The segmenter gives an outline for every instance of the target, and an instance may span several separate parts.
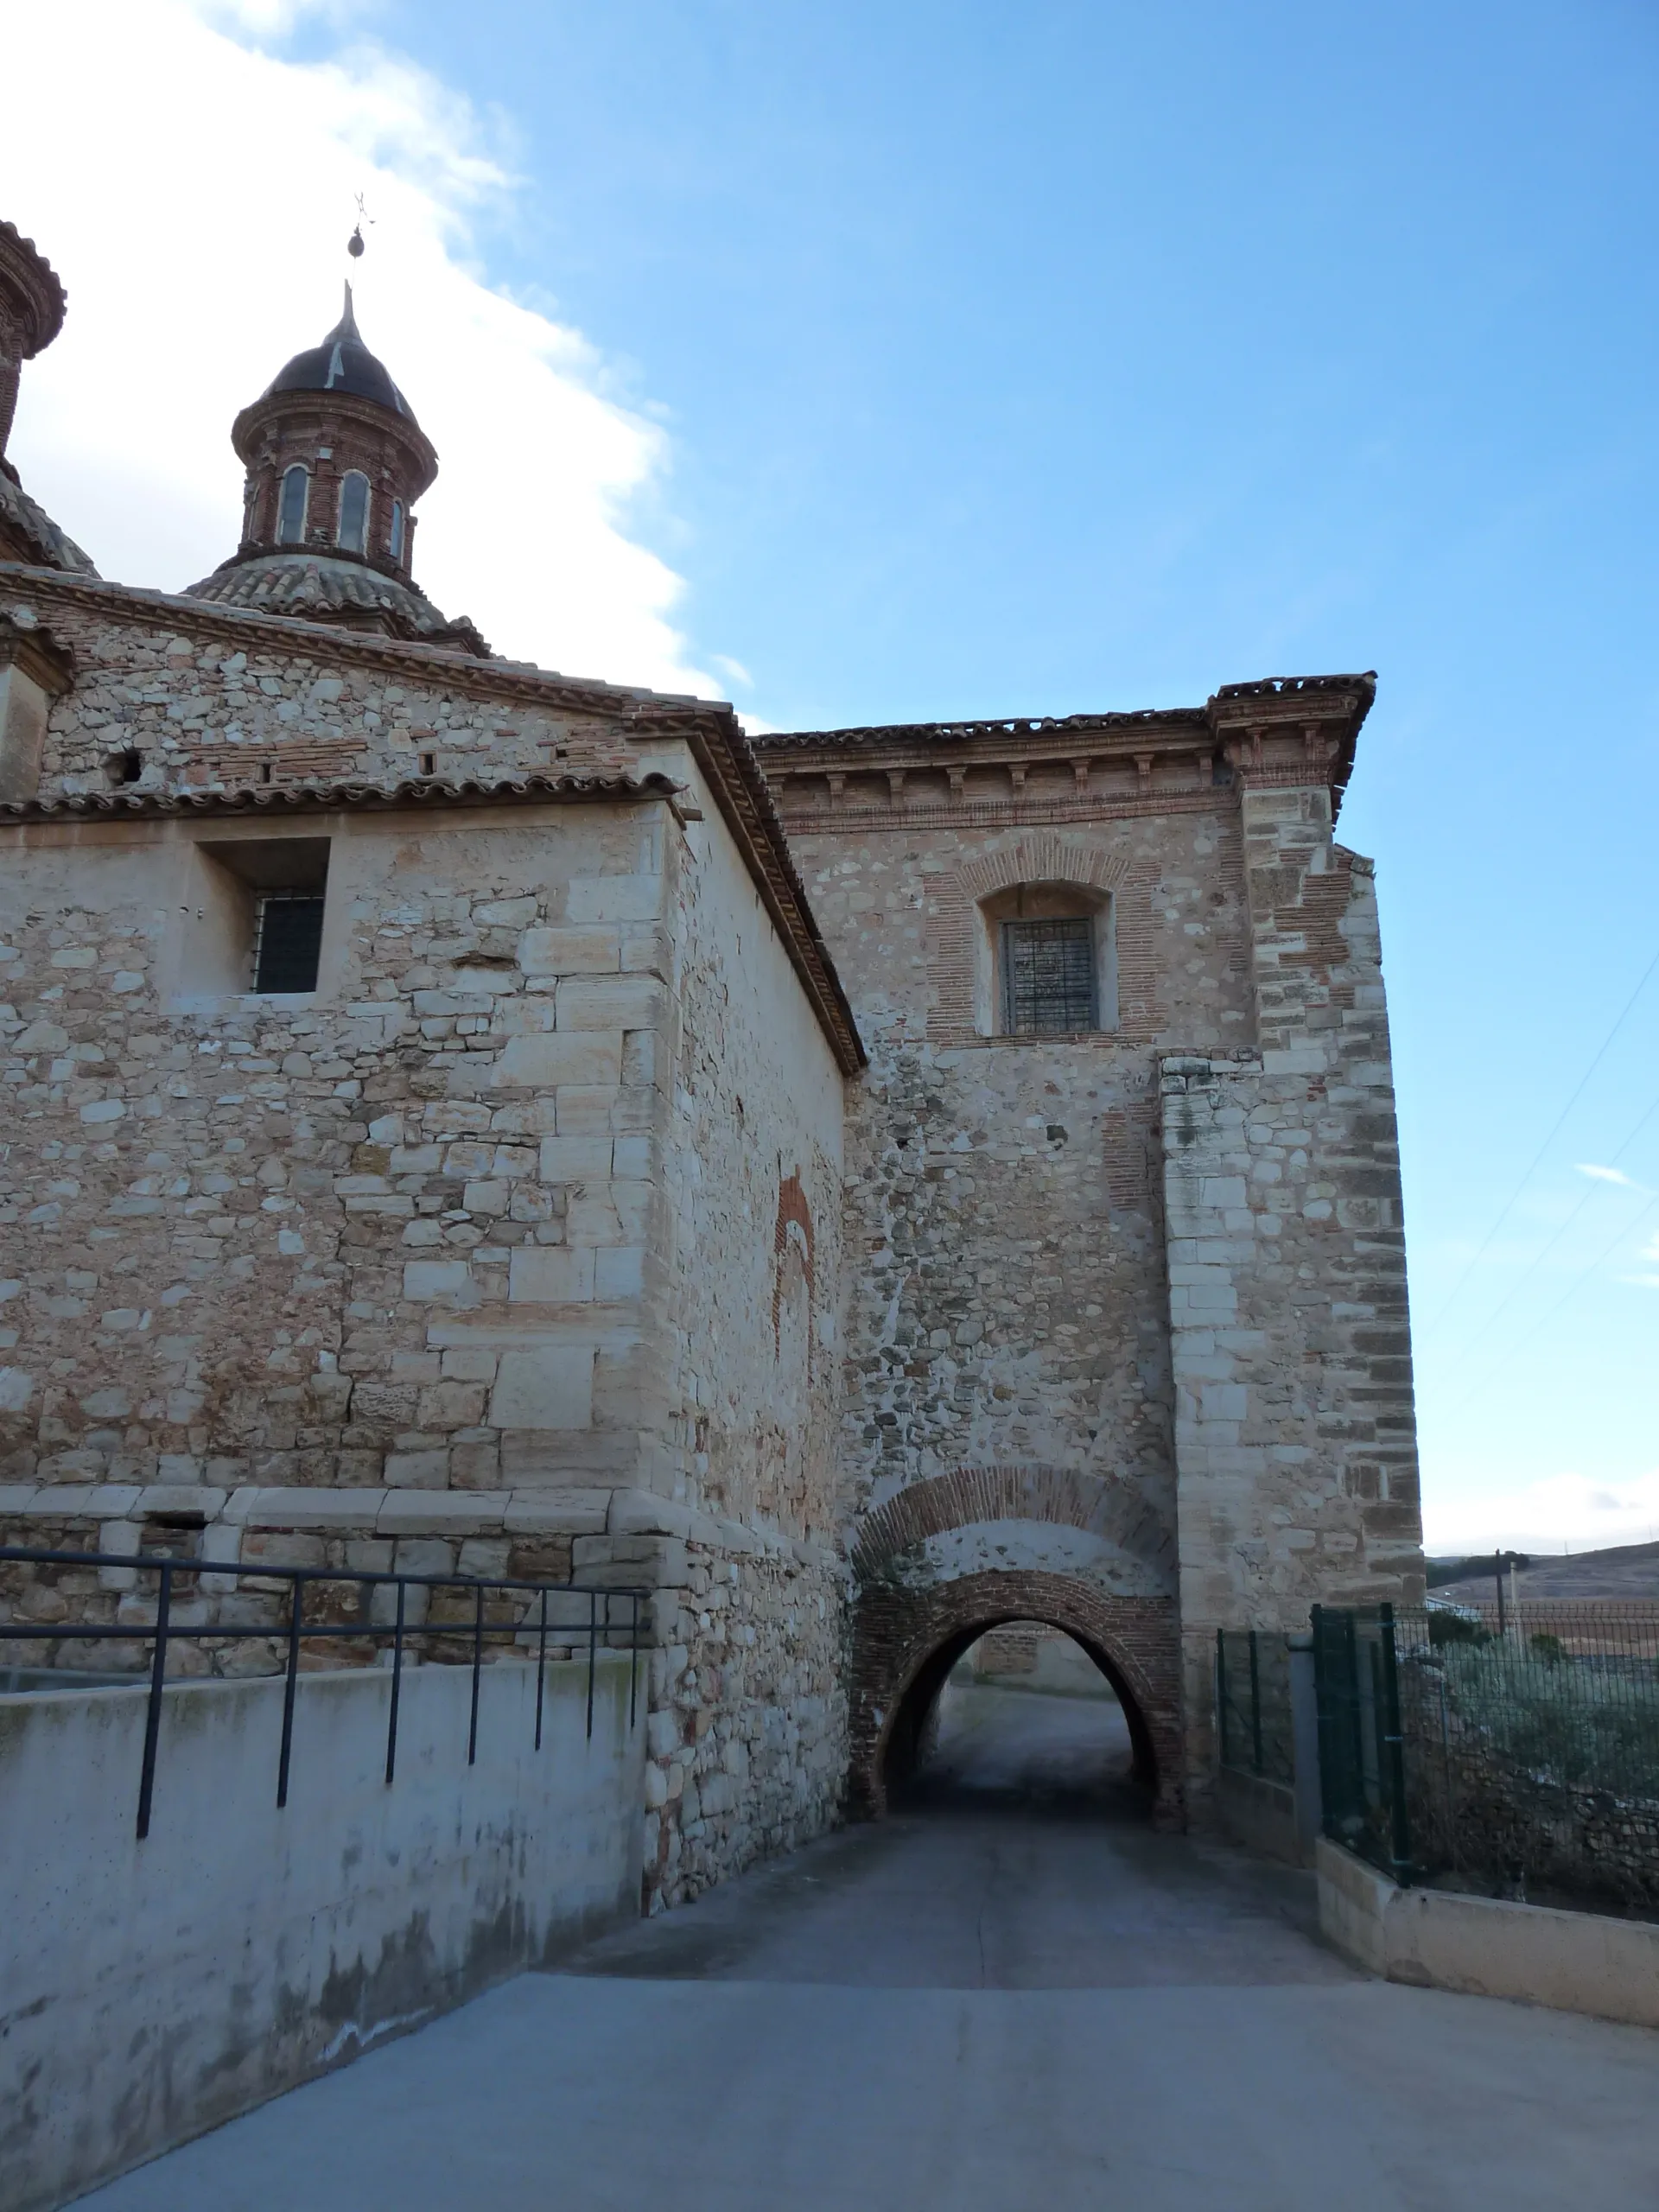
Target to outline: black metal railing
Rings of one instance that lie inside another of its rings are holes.
[[[283,1650],[269,1672],[285,1676],[276,1805],[287,1806],[302,1646],[306,1643],[364,1641],[373,1654],[389,1651],[391,1680],[385,1780],[389,1788],[395,1778],[403,1669],[406,1653],[428,1663],[471,1664],[467,1764],[476,1764],[480,1682],[490,1640],[511,1646],[496,1656],[535,1660],[535,1748],[541,1750],[549,1650],[587,1650],[586,1729],[591,1738],[599,1649],[626,1649],[629,1655],[629,1726],[636,1726],[642,1608],[651,1594],[645,1587],[549,1582],[499,1577],[220,1563],[192,1558],[0,1546],[0,1566],[132,1570],[157,1578],[153,1618],[140,1621],[0,1620],[0,1642],[139,1643],[149,1645],[148,1696],[137,1827],[140,1840],[149,1831],[168,1646],[183,1641],[209,1646],[257,1638]],[[239,1581],[286,1585],[287,1605],[280,1620],[181,1622],[174,1616],[175,1589],[185,1579],[236,1586]],[[329,1588],[357,1590],[356,1617],[319,1618],[315,1599]],[[430,1618],[432,1592],[471,1593],[455,1618]],[[390,1619],[373,1618],[375,1592],[393,1592]],[[410,1592],[424,1592],[419,1621],[410,1618]],[[467,1655],[461,1661],[434,1656],[459,1647]],[[74,1687],[74,1669],[64,1669],[63,1688]]]

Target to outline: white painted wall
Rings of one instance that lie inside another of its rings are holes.
[[[525,1663],[488,1666],[482,1675],[477,1764],[467,1766],[469,1669],[419,1666],[404,1674],[396,1781],[384,1783],[389,1674],[356,1669],[303,1676],[298,1687],[289,1806],[275,1808],[283,1685],[275,1679],[183,1684],[167,1690],[149,1837],[134,1835],[147,1697],[141,1688],[0,1697],[0,2202],[10,2212],[47,2209],[558,1951],[582,1935],[637,1911],[645,1710],[642,1673],[637,1726],[630,1727],[628,1659],[607,1653],[598,1662],[593,1737],[585,1736],[586,1662],[549,1664],[542,1751],[534,1750],[535,1668]]]

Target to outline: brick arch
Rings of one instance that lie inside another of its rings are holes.
[[[1147,1041],[1157,1034],[1163,1015],[1157,1001],[1151,893],[1153,866],[1096,839],[1033,827],[1004,837],[936,880],[930,894],[925,930],[927,963],[934,995],[927,1024],[931,1041],[955,1046],[981,1039],[975,1025],[976,910],[982,900],[1024,883],[1069,883],[1112,894],[1118,978],[1118,1022],[1116,1030],[1102,1033],[1119,1041]]]
[[[907,1486],[868,1516],[854,1532],[851,1548],[854,1567],[861,1583],[878,1576],[889,1560],[933,1536],[986,1522],[1020,1520],[1073,1527],[1105,1538],[1146,1563],[1173,1573],[1174,1556],[1172,1535],[1133,1484],[1116,1479],[1046,1465],[966,1466]]]
[[[1071,1634],[1105,1672],[1123,1707],[1135,1748],[1137,1773],[1152,1786],[1154,1821],[1166,1827],[1183,1825],[1180,1666],[1177,1613],[1173,1599],[1111,1598],[1077,1577],[1027,1570],[992,1570],[923,1588],[877,1584],[861,1592],[855,1608],[849,1723],[849,1790],[854,1808],[868,1817],[880,1818],[887,1811],[889,1758],[918,1740],[925,1719],[956,1659],[984,1631],[1014,1619],[1035,1619]]]
[[[1128,859],[1101,846],[1046,830],[1030,830],[965,862],[939,886],[941,894],[953,883],[973,903],[1023,883],[1058,881],[1109,892],[1122,884],[1131,873]]]

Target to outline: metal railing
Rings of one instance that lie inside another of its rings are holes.
[[[284,1646],[284,1688],[276,1803],[287,1806],[302,1645],[308,1642],[366,1639],[376,1654],[389,1650],[391,1682],[385,1780],[389,1788],[395,1777],[403,1668],[406,1651],[429,1663],[434,1645],[467,1646],[472,1673],[467,1764],[476,1764],[480,1682],[487,1641],[503,1639],[537,1669],[535,1749],[541,1750],[548,1649],[587,1648],[586,1730],[591,1738],[599,1649],[623,1648],[629,1652],[629,1726],[636,1726],[641,1608],[652,1593],[645,1587],[550,1583],[511,1578],[219,1563],[191,1558],[0,1546],[0,1565],[136,1571],[157,1577],[153,1618],[143,1621],[0,1620],[0,1642],[136,1642],[149,1645],[148,1700],[136,1829],[139,1840],[149,1834],[168,1647],[181,1641],[207,1644],[254,1639]],[[287,1586],[285,1617],[276,1621],[179,1622],[174,1616],[175,1588],[187,1577],[192,1583],[213,1580],[233,1590],[239,1580]],[[318,1618],[307,1601],[332,1585],[357,1588],[357,1618]],[[429,1617],[430,1592],[471,1592],[470,1612],[435,1623]],[[372,1618],[376,1591],[394,1592],[390,1620]],[[424,1618],[410,1619],[410,1592],[426,1592]],[[74,1687],[74,1670],[63,1669],[65,1688]],[[612,1608],[627,1609],[620,1622]]]
[[[1315,1666],[1323,1826],[1326,1835],[1364,1857],[1403,1885],[1410,1882],[1413,1869],[1393,1606],[1386,1603],[1367,1610],[1313,1606],[1311,1618]]]
[[[1504,1895],[1598,1898],[1646,1912],[1659,1908],[1659,1602],[1524,1600],[1501,1605],[1430,1601],[1424,1608],[1314,1609],[1324,1829],[1402,1881],[1426,1878]]]

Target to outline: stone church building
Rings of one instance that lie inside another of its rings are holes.
[[[0,1528],[5,1541],[113,1552],[164,1545],[230,1569],[194,1599],[203,1626],[254,1603],[262,1561],[601,1580],[652,1587],[646,1900],[671,1903],[855,1809],[880,1811],[950,1663],[990,1624],[1034,1618],[1071,1631],[1117,1688],[1160,1817],[1203,1816],[1213,1758],[1211,1657],[1217,1625],[1304,1626],[1310,1603],[1412,1594],[1421,1573],[1400,1184],[1372,868],[1332,835],[1374,686],[1368,674],[1230,683],[1188,708],[747,738],[729,707],[571,678],[494,656],[472,621],[442,614],[415,582],[416,509],[439,463],[415,410],[346,313],[230,426],[245,484],[238,542],[214,573],[176,596],[104,581],[3,461],[21,365],[56,335],[65,296],[34,245],[0,225]],[[79,1609],[143,1630],[143,1600],[115,1570],[8,1581],[3,1604],[41,1632],[14,1657],[74,1664],[53,1630]]]

